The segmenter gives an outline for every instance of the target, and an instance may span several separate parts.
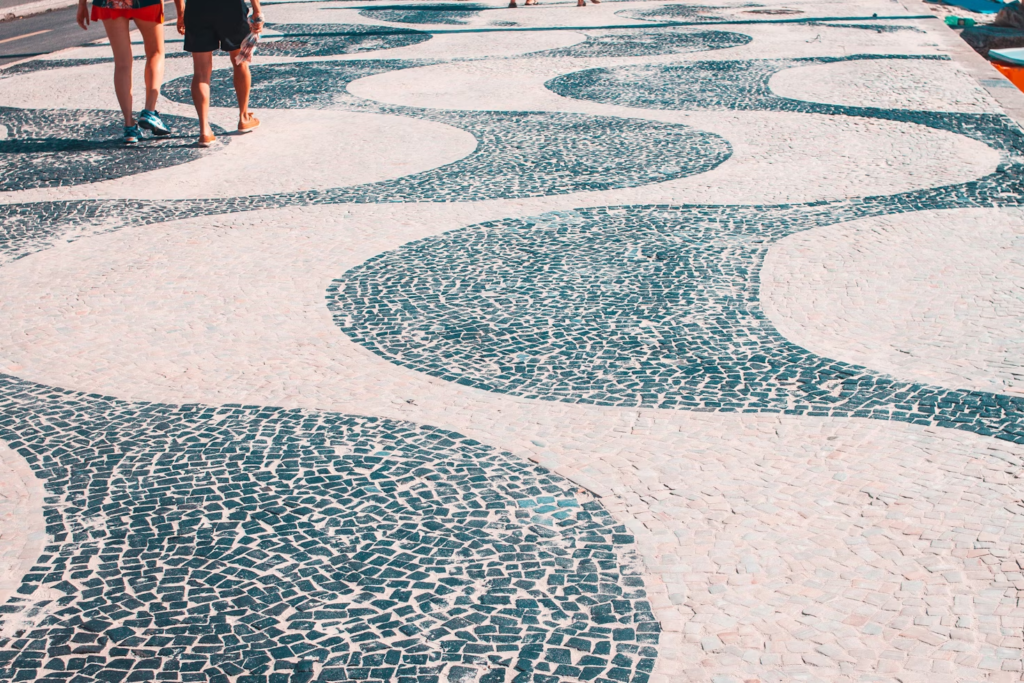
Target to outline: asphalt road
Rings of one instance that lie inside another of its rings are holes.
[[[24,18],[0,22],[0,65],[27,58],[41,55],[67,48],[81,46],[106,37],[101,23],[91,24],[88,30],[84,31],[76,24],[76,7],[71,7]],[[167,20],[175,20],[174,2],[166,2],[165,7],[165,16]]]

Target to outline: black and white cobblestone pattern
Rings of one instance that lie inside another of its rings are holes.
[[[369,26],[361,24],[329,24],[325,23],[279,24],[268,24],[267,28],[284,35],[260,42],[258,49],[261,55],[293,57],[320,57],[368,52],[416,45],[432,38],[431,34],[406,28]]]
[[[55,389],[3,376],[0,380],[0,438],[25,458],[45,484],[48,545],[3,613],[21,629],[0,639],[0,676],[6,680],[65,681],[417,681],[645,681],[654,664],[659,628],[651,612],[628,533],[584,493],[553,473],[448,430],[385,419],[254,406],[178,406],[129,402]]]
[[[896,55],[856,55],[847,57],[827,57],[787,59],[701,61],[677,65],[636,65],[589,69],[558,76],[545,84],[550,90],[564,97],[639,108],[690,111],[728,110],[793,112],[837,116],[854,116],[912,123],[960,134],[983,142],[1017,159],[1024,154],[1024,133],[1014,121],[1001,114],[923,111],[828,104],[779,97],[772,92],[769,82],[773,75],[783,70],[803,66],[860,60],[923,59],[947,59],[943,56],[927,57]]]
[[[196,148],[192,138],[199,133],[194,119],[168,115],[162,117],[175,133],[162,138],[148,137],[131,147],[123,143],[123,118],[120,113],[100,110],[32,109],[0,107],[0,123],[6,134],[0,140],[0,192],[47,187],[63,187],[118,178],[186,163],[200,158],[212,151]]]
[[[568,47],[529,53],[529,57],[592,58],[652,56],[688,53],[733,48],[750,43],[754,39],[746,34],[724,31],[689,31],[671,28],[650,28],[652,29],[589,31],[584,42]]]
[[[695,207],[637,206],[582,209],[480,224],[416,242],[372,258],[348,272],[328,289],[328,303],[340,328],[353,340],[390,361],[445,380],[485,390],[548,401],[706,411],[770,412],[835,417],[864,417],[962,429],[1024,444],[1024,398],[904,383],[860,367],[817,356],[785,340],[766,318],[759,304],[759,269],[770,243],[788,234],[836,222],[836,207],[798,207]]]
[[[386,6],[359,10],[360,16],[379,21],[409,24],[436,24],[459,25],[467,24],[469,19],[477,18],[485,7],[468,4],[425,4],[418,6]]]

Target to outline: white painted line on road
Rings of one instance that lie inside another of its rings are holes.
[[[17,17],[22,18],[51,11],[68,8],[78,4],[73,0],[38,0],[13,7],[0,11],[0,17]]]
[[[0,40],[0,44],[2,44],[18,40],[35,36],[47,33],[52,31],[54,29],[47,29],[35,32]]]

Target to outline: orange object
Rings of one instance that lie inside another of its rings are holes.
[[[163,4],[159,3],[144,7],[135,9],[119,9],[104,7],[97,7],[93,4],[90,20],[95,21],[125,17],[129,19],[137,19],[142,21],[164,23],[164,17]]]
[[[1014,84],[1019,90],[1024,91],[1024,66],[1003,64],[1004,63],[993,62],[992,65]]]

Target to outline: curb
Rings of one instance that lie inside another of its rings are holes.
[[[4,9],[0,9],[0,21],[4,21],[32,16],[54,10],[63,9],[77,5],[77,1],[73,0],[35,0],[37,1],[27,3],[13,7]]]
[[[959,37],[958,33],[942,24],[942,30],[931,34],[941,42],[940,47],[945,52],[979,82],[982,87],[998,102],[1008,116],[1024,128],[1024,94],[984,58]],[[901,4],[910,12],[928,13],[928,6],[921,0],[900,0]]]

